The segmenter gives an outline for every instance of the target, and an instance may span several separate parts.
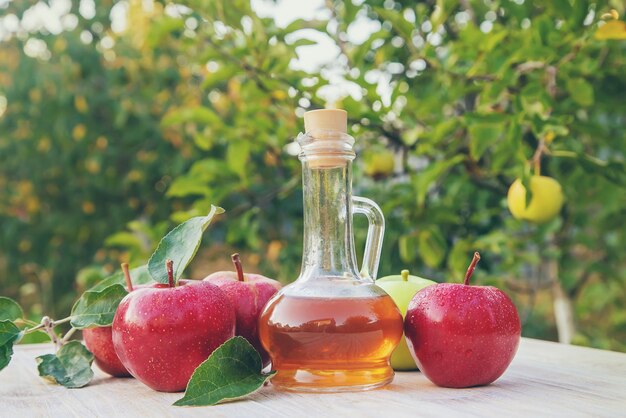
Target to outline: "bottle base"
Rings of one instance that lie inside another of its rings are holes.
[[[389,366],[384,367],[372,368],[361,370],[356,369],[335,370],[285,369],[277,371],[276,375],[272,377],[271,383],[276,389],[289,391],[308,392],[341,392],[364,391],[378,388],[388,384],[394,379],[394,370]]]

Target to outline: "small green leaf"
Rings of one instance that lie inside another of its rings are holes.
[[[165,127],[177,125],[190,122],[205,125],[218,125],[222,122],[218,115],[211,110],[205,107],[194,107],[190,108],[181,108],[168,112],[163,118],[161,124]]]
[[[23,312],[19,304],[15,301],[11,299],[6,297],[0,296],[0,321],[7,320],[13,321],[19,318],[23,318]]]
[[[203,232],[208,226],[215,215],[225,212],[222,208],[211,205],[211,209],[208,216],[194,217],[179,225],[168,233],[160,242],[157,248],[148,261],[148,269],[151,276],[155,281],[162,283],[168,283],[168,279],[165,264],[168,259],[173,260],[174,275],[175,283],[180,278],[184,270],[193,258],[197,251],[201,242]]]
[[[187,386],[184,397],[175,402],[174,406],[197,406],[214,405],[220,402],[232,400],[245,396],[258,390],[274,373],[266,374],[260,373],[263,367],[260,355],[246,339],[238,336],[227,341],[213,352],[194,372]]]
[[[39,375],[47,379],[51,380],[68,388],[79,388],[88,384],[94,376],[91,366],[94,358],[92,353],[87,350],[79,341],[70,341],[58,350],[56,354],[48,354],[37,357]]]
[[[447,244],[443,235],[438,227],[431,227],[431,228],[423,230],[419,232],[419,252],[422,259],[427,266],[434,268],[438,267],[445,257],[447,248]]]
[[[470,156],[476,160],[480,159],[486,150],[494,146],[505,130],[504,124],[488,123],[475,123],[477,124],[472,124],[468,127]]]
[[[6,367],[9,363],[13,353],[13,345],[20,335],[20,331],[18,327],[9,320],[0,320],[0,370]]]
[[[291,45],[294,47],[304,46],[317,45],[317,43],[316,41],[304,38],[302,38],[293,42]]]
[[[212,192],[211,188],[203,181],[201,181],[197,178],[183,177],[179,177],[172,182],[166,193],[168,197],[184,197],[192,195],[206,196],[210,196]]]
[[[423,207],[429,190],[431,185],[437,181],[443,180],[447,171],[464,160],[466,158],[462,155],[455,155],[444,160],[434,161],[430,163],[426,169],[413,178],[413,182],[417,198],[418,207]]]
[[[574,78],[567,81],[566,87],[573,100],[578,104],[582,106],[589,106],[593,105],[594,101],[594,91],[592,85],[583,78]]]
[[[413,234],[404,235],[400,237],[398,243],[400,259],[405,263],[409,263],[415,260],[418,254],[417,250],[418,242],[417,235],[413,233]]]
[[[71,314],[71,325],[76,328],[82,329],[94,326],[107,326],[111,325],[117,308],[120,302],[128,293],[122,284],[114,284],[101,290],[93,291],[86,291],[74,305]]]
[[[226,159],[229,169],[240,177],[241,179],[245,179],[246,175],[246,168],[249,164],[250,146],[248,141],[240,141],[229,144],[227,152]]]

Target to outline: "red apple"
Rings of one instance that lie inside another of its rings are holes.
[[[131,376],[119,359],[114,349],[112,339],[112,326],[98,327],[86,329],[82,331],[84,342],[87,348],[94,356],[94,361],[99,368],[106,373],[115,377],[127,377]],[[132,292],[133,286],[129,270],[128,263],[122,263],[121,266],[125,279],[127,291]]]
[[[430,286],[418,292],[410,302],[405,321],[405,332],[409,347],[421,371],[435,384],[443,387],[460,388],[490,384],[501,376],[509,365],[516,353],[519,344],[521,331],[520,320],[515,306],[505,293],[492,286],[470,286],[469,281],[480,256],[476,252],[467,273],[463,284],[442,283]]]
[[[227,271],[219,271],[208,276],[203,280],[218,286],[226,293],[235,309],[236,315],[236,334],[247,339],[261,355],[264,365],[268,365],[270,361],[269,356],[260,343],[258,333],[258,319],[262,310],[269,299],[281,288],[281,284],[277,281],[258,274],[244,274],[239,254],[233,254],[231,258],[237,272]]]
[[[82,332],[84,342],[87,348],[94,356],[94,360],[96,364],[101,370],[110,375],[116,377],[127,377],[131,375],[122,364],[114,349],[112,339],[112,326],[100,327],[85,329]]]
[[[140,381],[155,390],[166,392],[174,392],[184,390],[194,370],[218,347],[235,334],[235,313],[230,301],[223,291],[208,282],[180,280],[175,287],[171,262],[169,260],[168,265],[169,284],[155,284],[129,293],[120,303],[113,320],[113,345],[122,363],[131,374]]]

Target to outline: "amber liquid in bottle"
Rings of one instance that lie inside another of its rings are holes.
[[[402,318],[392,299],[386,295],[367,297],[330,298],[281,295],[269,303],[260,320],[260,336],[267,350],[272,353],[273,368],[278,372],[271,380],[274,386],[295,390],[313,388],[332,391],[345,387],[358,387],[363,390],[369,386],[376,387],[393,380],[393,371],[389,365],[389,357],[402,336]]]

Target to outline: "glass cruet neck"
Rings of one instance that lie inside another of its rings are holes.
[[[299,281],[322,277],[337,279],[360,279],[355,257],[352,226],[352,194],[351,161],[356,157],[352,148],[354,140],[350,135],[335,131],[316,131],[298,135],[297,139],[301,149],[299,157],[303,165],[304,241],[302,268]]]

